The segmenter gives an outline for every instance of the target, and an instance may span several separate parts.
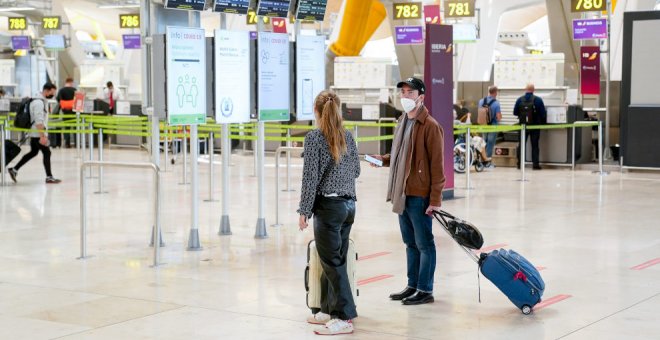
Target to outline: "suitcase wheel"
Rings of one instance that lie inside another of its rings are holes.
[[[532,313],[532,307],[531,307],[528,305],[523,305],[521,309],[521,310],[524,315],[528,315]]]

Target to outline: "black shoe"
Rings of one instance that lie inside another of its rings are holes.
[[[417,293],[409,297],[402,300],[403,305],[416,305],[430,303],[434,302],[434,298],[432,294],[433,293],[429,293],[418,291]]]
[[[16,175],[17,177],[17,171],[13,168],[8,168],[7,170],[10,176],[14,183],[17,183]]]
[[[540,170],[543,168],[539,165],[534,165],[533,168],[533,170]]]
[[[396,301],[405,299],[415,294],[418,291],[414,288],[407,287],[402,291],[397,293],[393,293],[389,295],[389,298]]]

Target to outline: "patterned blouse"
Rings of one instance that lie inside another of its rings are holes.
[[[313,212],[314,201],[317,195],[336,194],[340,196],[347,196],[356,199],[355,188],[355,180],[360,174],[360,163],[355,142],[350,132],[346,131],[345,135],[347,148],[347,153],[341,157],[339,164],[336,164],[329,150],[328,144],[320,129],[314,129],[307,134],[304,141],[304,161],[301,197],[298,213],[311,219]]]

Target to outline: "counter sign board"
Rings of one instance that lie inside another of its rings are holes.
[[[476,15],[474,10],[475,6],[475,0],[445,0],[444,5],[444,10],[445,18],[452,18],[473,17]]]
[[[396,44],[400,45],[423,44],[423,26],[398,26],[394,28],[396,33],[395,36]]]
[[[26,30],[27,28],[27,18],[25,17],[8,17],[8,29],[11,31],[17,31]]]
[[[206,0],[165,0],[164,7],[170,9],[191,10],[202,11],[206,9]]]
[[[607,0],[571,0],[571,12],[581,12],[602,11],[607,11]]]
[[[260,0],[258,4],[257,13],[258,16],[276,17],[283,18],[287,18],[291,1],[292,0]]]
[[[206,49],[204,29],[181,27],[166,27],[166,47],[167,111],[168,123],[172,125],[188,125],[205,123],[206,111]]]
[[[251,0],[215,0],[213,8],[214,12],[224,13],[239,14],[246,15],[251,7]]]
[[[296,19],[300,20],[319,21],[323,21],[325,16],[326,8],[327,4],[327,0],[299,0],[299,3],[296,15]]]
[[[573,39],[576,40],[601,39],[607,39],[607,19],[602,19],[577,19],[573,20]]]

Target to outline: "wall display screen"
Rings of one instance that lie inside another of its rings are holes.
[[[65,36],[63,35],[45,35],[43,36],[44,42],[44,48],[48,50],[64,50],[66,47]]]
[[[475,5],[475,0],[444,0],[444,10],[445,18],[475,17],[475,10],[474,12]]]
[[[465,24],[453,24],[453,39],[454,43],[473,43],[477,41],[477,37],[478,33],[476,25],[467,23]]]
[[[421,18],[422,12],[422,2],[407,2],[405,3],[393,3],[393,15],[395,20],[402,19],[417,19]]]
[[[141,38],[140,34],[125,34],[127,35],[122,35],[122,37],[123,45],[124,49],[140,49],[141,47]]]
[[[50,16],[46,17],[42,17],[42,28],[44,29],[53,30],[57,30],[61,29],[61,17],[59,16]]]
[[[165,8],[174,9],[189,10],[202,11],[206,9],[207,0],[165,0],[165,5],[164,3]]]
[[[25,17],[8,17],[8,29],[11,31],[15,31],[26,30],[27,28],[27,18]]]
[[[573,39],[576,40],[601,39],[607,39],[607,19],[602,19],[577,19],[573,20]]]
[[[204,29],[181,27],[166,27],[166,67],[167,89],[167,111],[168,123],[172,125],[189,125],[206,123],[206,46]]]
[[[28,36],[13,36],[11,37],[12,49],[15,50],[27,50],[31,49],[31,44],[30,37]]]
[[[251,90],[250,75],[250,32],[244,31],[215,30],[215,108],[215,121],[220,124],[235,123],[250,122],[250,94]]]
[[[296,14],[296,19],[308,21],[322,21],[324,20],[327,4],[327,0],[300,0],[299,3]]]
[[[258,53],[257,57],[258,71],[258,106],[259,120],[264,121],[288,121],[290,113],[290,92],[289,39],[288,34],[283,34],[264,32],[260,32],[258,38]]]
[[[213,7],[213,11],[223,13],[239,14],[243,14],[243,15],[247,14],[249,9],[254,7],[254,0],[215,0]]]
[[[314,99],[325,87],[325,40],[323,36],[309,36],[301,35],[297,38],[296,51],[297,58],[296,69],[296,117],[298,121],[303,120],[315,120],[313,108]]]
[[[125,29],[141,28],[140,27],[140,15],[138,14],[120,14],[119,17],[120,28]]]
[[[258,4],[257,13],[258,16],[278,17],[287,19],[291,0],[260,0]]]
[[[571,12],[580,12],[601,11],[607,11],[607,0],[571,0]]]

